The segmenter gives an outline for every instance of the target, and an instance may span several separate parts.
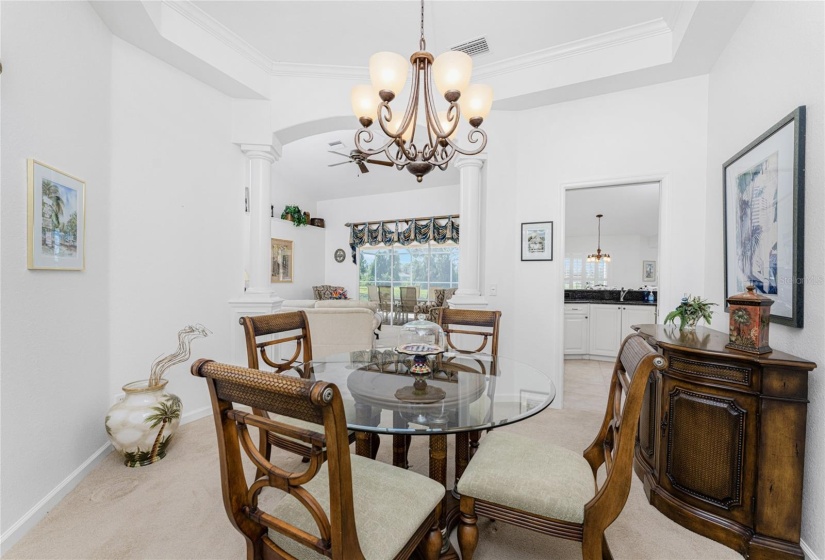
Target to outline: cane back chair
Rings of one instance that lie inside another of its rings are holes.
[[[272,367],[275,373],[280,374],[292,370],[296,371],[304,379],[310,375],[303,365],[312,361],[312,346],[308,320],[304,311],[293,312],[241,317],[239,321],[244,329],[247,351],[248,367],[259,370],[262,363]],[[276,434],[260,431],[260,451],[266,457],[270,457],[272,445],[298,454],[306,458],[308,454],[307,448],[292,439],[282,437]],[[292,355],[284,360],[267,354],[267,350],[275,346],[295,342],[295,349]],[[317,431],[321,427],[309,425],[305,422],[286,417],[274,417],[275,420],[292,424],[298,427]],[[273,336],[296,331],[298,334],[272,339]],[[255,410],[256,414],[267,415],[266,411]],[[356,436],[352,432],[350,437],[353,442]]]
[[[246,539],[248,560],[295,559],[375,560],[408,558],[416,549],[427,560],[437,559],[442,542],[438,521],[444,490],[440,484],[421,475],[350,454],[344,409],[339,390],[334,384],[278,375],[201,359],[192,365],[191,374],[207,379],[217,433],[224,506],[232,524]],[[305,470],[296,472],[274,464],[258,450],[249,432],[249,427],[296,440],[307,448],[309,460]],[[235,404],[277,413],[318,427],[321,431],[304,429],[235,408]],[[241,449],[257,468],[257,475],[250,485],[245,475]],[[274,488],[288,494],[279,500]]]
[[[478,541],[477,514],[483,515],[549,535],[581,542],[583,560],[600,560],[613,558],[603,532],[623,510],[630,490],[635,441],[644,391],[651,371],[666,368],[666,360],[658,354],[638,334],[631,334],[624,340],[613,371],[605,416],[597,436],[582,455],[563,448],[538,442],[523,436],[497,431],[487,435],[456,487],[461,495],[458,539],[463,560],[472,560]],[[604,483],[598,485],[597,472],[604,463],[606,470]],[[521,463],[514,469],[511,457],[520,457]]]

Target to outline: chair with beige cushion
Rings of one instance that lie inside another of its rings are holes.
[[[207,379],[217,434],[223,501],[230,522],[245,538],[248,560],[280,558],[354,560],[396,560],[408,558],[415,552],[427,560],[438,558],[442,542],[438,522],[444,491],[440,484],[421,475],[350,454],[345,415],[340,392],[334,384],[278,375],[199,359],[191,368],[192,374]],[[304,445],[310,463],[295,472],[287,462],[277,465],[260,454],[248,427],[282,438],[290,438]],[[236,405],[272,412],[320,429],[304,429],[240,409]],[[246,477],[241,449],[259,471],[250,485]]]
[[[423,315],[427,316],[427,320],[437,323],[437,317],[441,308],[446,307],[446,303],[455,293],[458,288],[432,288],[433,297],[433,301],[429,301],[416,304],[414,308],[414,312],[416,316]]]
[[[640,335],[632,334],[624,340],[612,376],[606,412],[599,433],[582,455],[563,448],[511,433],[497,431],[487,435],[458,482],[457,489],[461,495],[458,539],[463,560],[471,560],[478,543],[477,515],[483,515],[549,535],[582,542],[583,560],[600,560],[612,557],[604,535],[605,530],[619,515],[626,502],[631,484],[633,456],[640,411],[646,385],[652,370],[666,368],[665,359],[651,348]],[[605,464],[605,480],[598,485],[597,472]]]

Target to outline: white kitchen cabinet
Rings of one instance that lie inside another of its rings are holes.
[[[588,354],[589,350],[589,331],[588,322],[589,304],[565,304],[564,327],[564,354],[583,355]]]
[[[606,304],[591,304],[589,319],[589,355],[616,357],[620,346],[622,327],[622,309],[620,305]]]
[[[631,325],[652,324],[656,322],[656,306],[618,304],[590,304],[589,332],[590,336],[588,354],[599,356],[617,357],[623,339],[634,332],[630,327]]]
[[[656,323],[656,306],[626,305],[622,307],[621,341],[627,336],[636,332],[631,329],[631,325],[652,324]]]

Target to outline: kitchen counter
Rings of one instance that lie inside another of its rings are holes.
[[[569,299],[565,299],[564,302],[566,304],[615,304],[641,306],[656,306],[657,302],[634,301],[590,300],[578,300],[580,299],[573,300]]]

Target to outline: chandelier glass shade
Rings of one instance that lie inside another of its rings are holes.
[[[422,0],[420,50],[412,54],[408,62],[403,56],[390,52],[380,52],[371,56],[369,66],[371,85],[357,85],[352,89],[351,98],[353,111],[362,126],[355,134],[355,147],[366,156],[382,153],[400,170],[405,168],[421,182],[424,176],[435,168],[445,170],[455,154],[476,155],[486,147],[487,135],[479,127],[490,112],[493,99],[492,87],[481,84],[470,84],[473,63],[470,56],[460,51],[448,51],[435,58],[427,51],[423,32],[424,4]],[[411,64],[412,80],[409,99],[403,112],[397,111],[390,105],[405,85]],[[465,148],[455,143],[461,116],[472,126],[466,137],[471,147]],[[374,135],[370,127],[376,121],[387,139],[381,146],[370,148]],[[443,110],[437,109],[433,88],[449,103]],[[427,135],[416,134],[418,125]]]
[[[598,224],[598,230],[597,251],[588,255],[586,261],[589,262],[601,262],[599,261],[610,262],[612,257],[607,253],[602,253],[600,246],[600,221],[603,216],[602,214],[597,214]]]

